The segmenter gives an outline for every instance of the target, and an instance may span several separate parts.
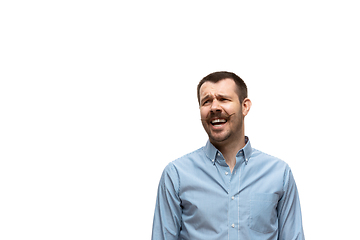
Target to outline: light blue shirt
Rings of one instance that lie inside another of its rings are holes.
[[[168,164],[163,173],[159,185],[153,224],[152,240],[176,240],[180,239],[189,240],[233,240],[237,239],[246,240],[304,240],[300,203],[297,188],[290,168],[286,163],[251,147],[250,142],[246,136],[247,143],[244,148],[239,151],[236,156],[236,164],[232,173],[223,156],[209,141],[205,146]]]

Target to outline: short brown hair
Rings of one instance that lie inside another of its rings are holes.
[[[221,80],[228,78],[234,80],[237,86],[236,92],[238,93],[240,104],[246,97],[247,99],[247,87],[245,83],[240,77],[235,74],[231,72],[221,71],[217,72],[215,72],[208,75],[202,79],[199,83],[197,87],[197,96],[199,104],[200,104],[200,89],[202,85],[206,82],[210,82],[215,83],[219,82]]]

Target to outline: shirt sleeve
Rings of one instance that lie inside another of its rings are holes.
[[[177,240],[179,236],[181,225],[181,215],[182,211],[181,206],[181,202],[179,196],[179,192],[180,182],[179,178],[178,173],[174,165],[171,162],[164,170],[160,180],[158,190],[153,223],[152,236],[152,240]]]
[[[302,219],[300,203],[298,192],[294,178],[290,168],[288,166],[284,175],[284,193],[278,204],[278,213],[279,231],[279,235],[278,240],[305,240],[304,236],[302,224]]]

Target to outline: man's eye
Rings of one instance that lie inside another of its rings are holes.
[[[205,100],[202,105],[204,106],[205,105],[209,105],[211,102],[211,100]]]

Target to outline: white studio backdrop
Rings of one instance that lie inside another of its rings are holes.
[[[201,126],[196,97],[196,84],[207,74],[220,70],[233,71],[246,81],[253,106],[245,121],[247,134],[251,139],[253,147],[285,160],[293,170],[300,194],[306,239],[354,239],[357,233],[360,198],[356,190],[360,179],[357,168],[359,158],[356,149],[359,142],[358,88],[360,59],[359,8],[357,1],[183,1],[176,3],[168,1],[76,1],[4,1],[0,3],[0,184],[0,238],[5,240],[18,239],[150,239],[158,183],[163,169],[171,161],[204,145],[207,137]]]

